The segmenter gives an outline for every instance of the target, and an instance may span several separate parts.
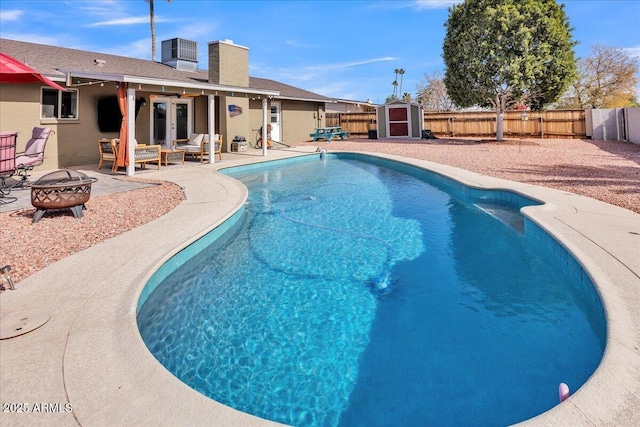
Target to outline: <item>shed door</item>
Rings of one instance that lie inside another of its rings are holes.
[[[408,137],[410,128],[409,123],[409,115],[408,109],[405,105],[401,107],[388,107],[388,121],[389,137]]]

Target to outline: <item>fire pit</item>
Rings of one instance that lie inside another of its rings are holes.
[[[91,191],[91,184],[97,180],[97,178],[92,178],[81,172],[66,169],[62,169],[45,175],[30,185],[31,189],[31,203],[37,210],[33,218],[33,223],[38,222],[48,210],[70,208],[75,218],[79,218],[83,216],[84,204],[89,200]]]

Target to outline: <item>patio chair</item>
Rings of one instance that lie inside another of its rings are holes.
[[[185,151],[185,155],[190,155],[201,160],[199,161],[204,163],[204,156],[210,154],[210,143],[208,138],[208,134],[200,134],[192,133],[189,139],[177,139],[172,142],[177,148]],[[219,155],[220,160],[222,160],[222,151],[221,153],[223,135],[219,134],[214,134],[214,153]]]
[[[213,154],[215,157],[216,153],[219,157],[220,161],[222,161],[222,151],[223,135],[221,134],[216,134],[213,136],[218,138],[214,140],[214,152]],[[208,144],[208,135],[205,135],[205,139]],[[203,141],[203,144],[205,144],[205,141]]]
[[[112,170],[114,173],[117,169],[117,147],[115,139],[98,139],[100,157],[98,169],[101,169],[103,161],[112,162]]]
[[[8,186],[6,183],[6,179],[11,177],[17,173],[17,170],[15,165],[16,153],[17,132],[13,131],[9,131],[5,132],[0,132],[0,198],[2,198],[2,204],[17,200],[13,197],[8,197],[12,186]]]
[[[209,139],[209,135],[204,133],[200,152],[195,155],[199,155],[201,162],[204,162],[204,155],[210,155],[210,149],[211,145]],[[222,150],[223,134],[214,134],[214,147],[213,154],[215,157],[216,153],[219,157],[220,161],[222,161]]]
[[[136,144],[134,148],[134,154],[133,158],[134,164],[139,164],[141,168],[145,168],[147,162],[153,163],[157,163],[158,169],[160,171],[161,163],[161,152],[162,146],[158,144],[154,145],[149,145],[141,143],[138,143],[134,140]]]
[[[27,142],[26,147],[24,152],[18,153],[15,160],[16,168],[21,179],[20,185],[23,185],[28,182],[29,172],[43,163],[46,144],[50,135],[55,132],[50,128],[34,127],[32,133],[31,139]]]

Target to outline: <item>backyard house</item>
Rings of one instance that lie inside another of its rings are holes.
[[[127,101],[127,139],[130,148],[135,143],[157,144],[170,148],[174,139],[188,138],[192,133],[223,134],[223,151],[229,151],[233,136],[241,135],[254,142],[257,130],[265,123],[272,124],[272,139],[294,143],[306,140],[311,129],[324,125],[324,107],[330,98],[274,81],[249,76],[249,49],[227,40],[211,42],[208,47],[208,70],[197,70],[197,42],[175,39],[163,41],[161,62],[4,39],[0,39],[0,51],[18,59],[67,89],[65,93],[40,84],[0,84],[0,131],[18,131],[18,151],[22,150],[34,126],[51,127],[55,132],[47,143],[44,163],[39,169],[47,170],[98,163],[99,155],[97,141],[102,138],[118,138],[123,117],[118,104],[117,88],[124,87]],[[127,174],[134,174],[131,164],[127,169]]]

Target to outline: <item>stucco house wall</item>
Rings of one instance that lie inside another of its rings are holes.
[[[225,97],[220,97],[219,108],[219,112],[221,120],[219,121],[220,125],[216,132],[223,135],[223,143],[222,150],[226,152],[231,151],[230,146],[234,136],[239,135],[248,136],[248,129],[250,129],[250,118],[249,99],[245,97],[239,97],[227,96]],[[242,113],[234,116],[230,115],[229,106],[233,105],[242,109]]]
[[[309,134],[317,127],[323,127],[325,122],[324,117],[324,105],[320,103],[315,102],[292,100],[281,100],[281,142],[290,145],[310,140]],[[250,125],[251,133],[243,135],[255,145],[256,133],[262,124],[262,100],[253,98],[250,102]],[[271,105],[269,101],[266,109],[270,109]]]
[[[309,102],[303,102],[287,100],[283,100],[281,104],[281,115],[282,141],[288,144],[292,143],[296,144],[301,142],[311,140],[309,134],[313,132],[315,127],[324,127],[324,106],[322,105]],[[318,115],[319,107],[321,112],[320,122],[318,122]]]
[[[43,124],[37,118],[40,114],[40,85],[18,85],[0,84],[0,119],[2,131],[14,131],[18,132],[17,143],[17,152],[24,151],[26,144],[31,136],[33,127],[39,126],[52,128],[56,133],[50,135],[45,151],[45,160],[41,168],[52,169],[58,169],[58,128],[55,123]]]
[[[41,85],[0,85],[0,131],[10,130],[19,132],[18,150],[23,150],[34,126],[50,126],[55,132],[49,139],[45,153],[45,161],[38,169],[47,170],[96,164],[99,160],[98,139],[119,137],[119,131],[103,132],[98,129],[98,100],[104,97],[115,97],[117,84],[126,84],[129,97],[132,93],[140,107],[131,124],[135,124],[135,139],[141,143],[152,143],[152,97],[182,99],[186,95],[192,102],[192,132],[201,133],[211,132],[223,135],[223,151],[228,151],[234,135],[244,135],[254,146],[256,130],[262,126],[262,100],[266,98],[280,102],[280,139],[288,145],[310,140],[309,135],[315,127],[324,126],[324,105],[330,98],[272,80],[248,77],[248,48],[236,45],[229,40],[210,44],[210,59],[215,63],[212,72],[205,70],[184,71],[165,64],[139,59],[6,39],[1,39],[3,52],[18,58],[28,58],[30,66],[63,85],[65,77],[71,78],[69,89],[77,91],[77,118],[41,118]],[[215,129],[209,129],[209,96],[213,96]],[[242,109],[242,114],[230,115],[229,105],[235,105]],[[271,120],[267,103],[267,122]],[[94,58],[102,60],[97,66]]]

